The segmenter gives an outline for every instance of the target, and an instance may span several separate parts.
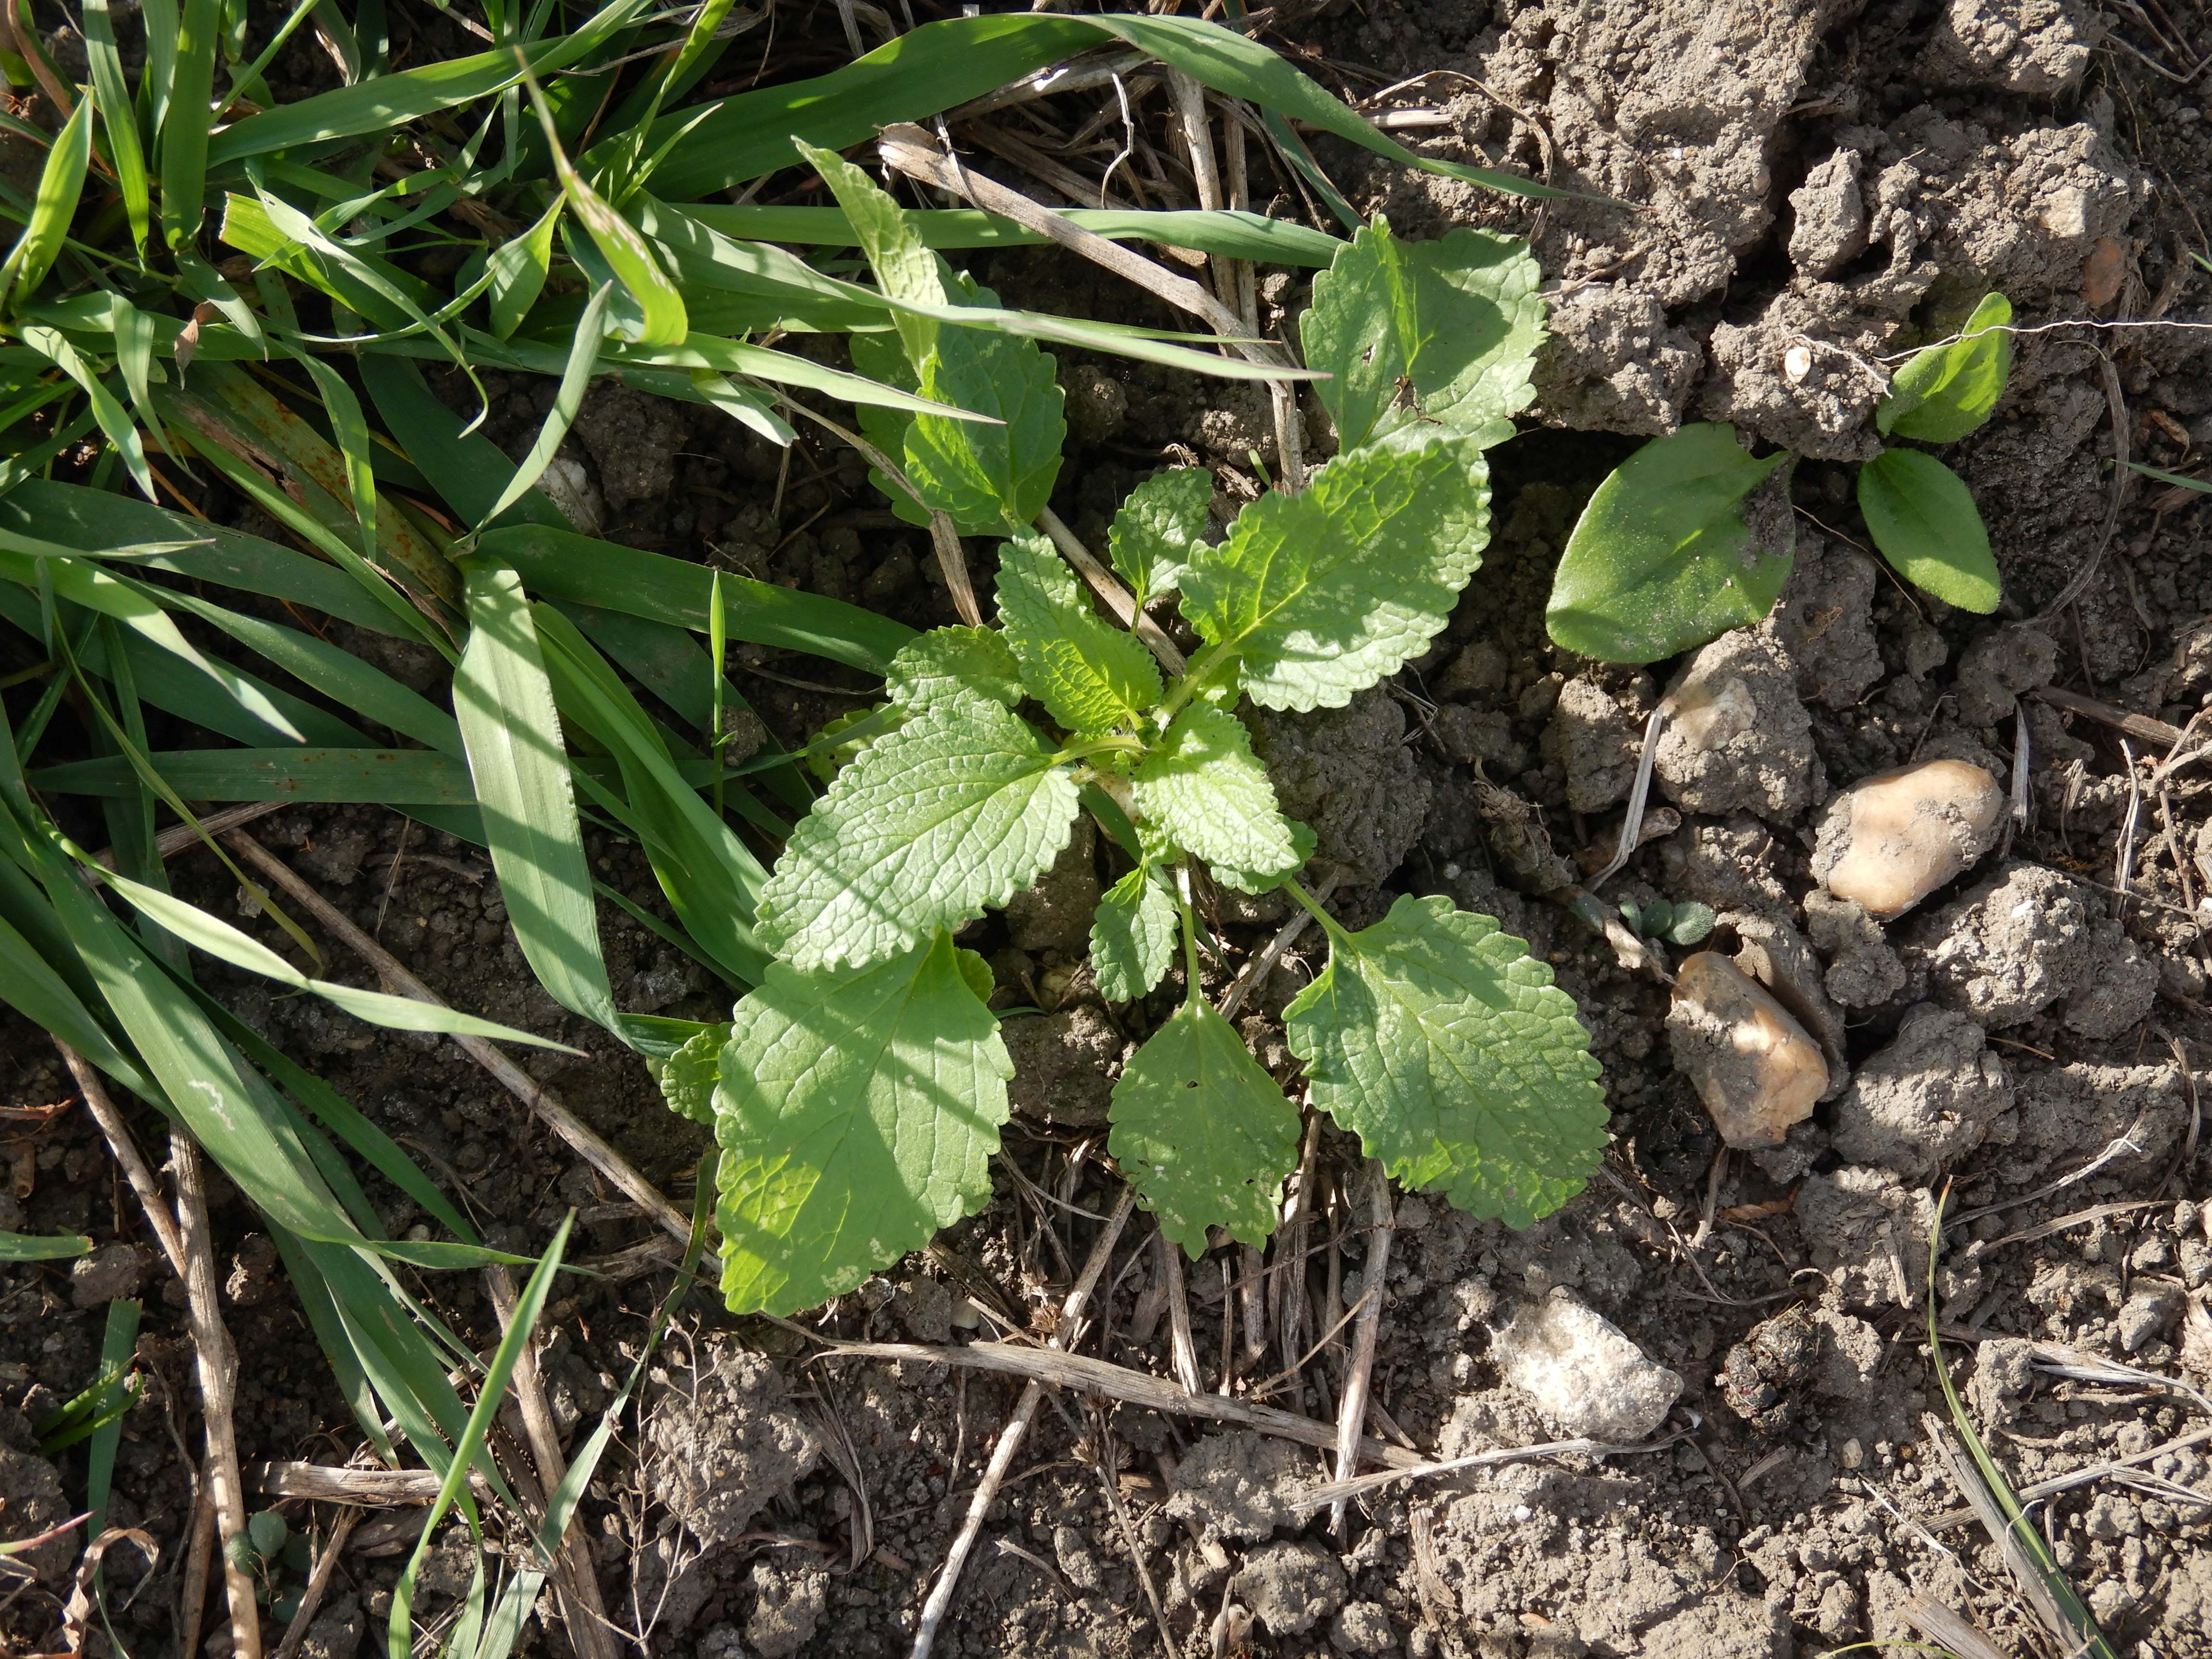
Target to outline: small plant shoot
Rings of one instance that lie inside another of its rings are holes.
[[[1793,568],[1790,544],[1762,548],[1744,509],[1750,495],[1790,459],[1787,452],[1753,459],[1729,424],[1692,424],[1645,445],[1600,484],[1576,526],[1557,572],[1546,616],[1550,635],[1559,646],[1601,660],[1640,664],[1664,659],[1765,618]],[[1921,449],[1887,447],[1858,471],[1856,495],[1870,541],[1898,574],[1947,604],[1985,615],[1996,608],[2002,586],[1985,527],[1966,483],[1946,465]],[[1930,444],[1956,442],[1986,422],[2005,388],[2011,367],[2010,303],[1995,292],[1982,300],[1953,339],[1917,352],[1900,368],[1875,416],[1884,436]]]
[[[1320,278],[1304,339],[1343,446],[1297,495],[1265,493],[1209,543],[1210,475],[1170,471],[1137,486],[1111,524],[1109,556],[1140,604],[1176,604],[1202,643],[1181,674],[1099,611],[1050,540],[1031,526],[1055,481],[1063,434],[1053,360],[1033,344],[899,313],[896,331],[855,346],[869,374],[1004,422],[1002,426],[876,410],[865,419],[914,490],[900,509],[998,537],[994,626],[936,629],[891,659],[884,708],[842,726],[827,791],[793,830],[760,894],[754,931],[775,959],[724,1028],[696,1035],[659,1066],[672,1108],[716,1125],[725,1294],[732,1310],[793,1312],[846,1291],[986,1201],[1012,1074],[984,963],[954,936],[1044,874],[1091,809],[1129,865],[1099,900],[1091,930],[1091,963],[1102,996],[1123,1005],[1149,996],[1181,965],[1180,1001],[1131,1058],[1113,1092],[1109,1148],[1170,1239],[1196,1255],[1217,1231],[1257,1246],[1271,1235],[1300,1141],[1298,1109],[1206,996],[1192,883],[1197,873],[1246,893],[1285,887],[1321,921],[1330,960],[1285,1017],[1315,1099],[1406,1185],[1438,1192],[1472,1213],[1525,1225],[1577,1192],[1604,1149],[1607,1110],[1574,1004],[1521,941],[1440,898],[1403,897],[1373,927],[1346,930],[1297,884],[1314,837],[1285,815],[1236,708],[1338,708],[1430,648],[1489,538],[1487,446],[1510,434],[1543,330],[1534,264],[1522,244],[1468,230],[1431,244],[1400,242],[1378,220]],[[992,301],[922,245],[906,216],[855,167],[809,150],[859,235],[884,294],[930,307]]]

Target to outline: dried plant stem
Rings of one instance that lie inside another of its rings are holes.
[[[451,1039],[591,1166],[603,1175],[666,1231],[689,1243],[691,1222],[605,1141],[565,1106],[556,1095],[536,1082],[487,1040],[459,1034]],[[234,830],[223,838],[292,896],[339,941],[356,951],[374,969],[388,991],[438,1006],[448,1005],[295,872],[245,831]]]
[[[351,1533],[363,1512],[356,1507],[347,1507],[340,1510],[316,1560],[296,1611],[288,1625],[274,1659],[295,1659],[307,1636]]]
[[[1034,1378],[1026,1384],[974,1495],[966,1516],[923,1609],[911,1659],[927,1659],[951,1603],[962,1570],[1042,1400],[1044,1385]],[[1079,1339],[1083,1327],[1083,1316],[1137,1200],[1134,1188],[1127,1188],[1100,1234],[1076,1283],[1063,1303],[1048,1352],[1065,1352]]]
[[[353,1508],[411,1507],[432,1502],[443,1481],[433,1469],[360,1468],[291,1461],[267,1461],[246,1466],[243,1473],[250,1489],[264,1496],[339,1504]],[[489,1483],[480,1473],[471,1472],[469,1486],[477,1499],[489,1501],[493,1495]]]
[[[246,1534],[246,1517],[234,1418],[238,1364],[235,1349],[221,1317],[204,1165],[198,1144],[180,1129],[172,1133],[171,1155],[178,1194],[177,1218],[185,1261],[189,1316],[202,1395],[209,1495],[216,1513],[219,1552],[229,1601],[234,1659],[261,1659],[259,1618],[252,1576],[233,1558],[232,1540]]]
[[[135,1193],[169,1262],[180,1280],[187,1279],[187,1254],[175,1217],[170,1212],[158,1181],[137,1146],[100,1073],[66,1043],[56,1038],[54,1043]]]
[[[1312,1193],[1317,1176],[1317,1159],[1322,1115],[1309,1109],[1298,1169],[1285,1207],[1275,1244],[1274,1317],[1272,1322],[1283,1366],[1289,1371],[1294,1407],[1303,1405],[1303,1383],[1298,1373],[1308,1312],[1306,1245],[1310,1229]]]
[[[1147,289],[1174,307],[1197,317],[1229,341],[1241,341],[1243,320],[1197,282],[1173,272],[1136,252],[1082,228],[1013,190],[962,167],[939,150],[933,136],[918,127],[900,123],[883,129],[878,147],[884,162],[895,171],[965,198],[974,204],[1061,245]],[[1252,356],[1256,347],[1246,345],[1243,355]]]
[[[1198,1363],[1191,1324],[1187,1285],[1180,1246],[1161,1232],[1156,1235],[1170,1322],[1171,1365],[1183,1389],[1194,1395],[1203,1391],[1203,1381]]]
[[[178,1621],[179,1654],[198,1654],[199,1647],[199,1632],[203,1623],[216,1523],[213,1505],[206,1489],[204,1473],[194,1476],[198,1491],[193,1501],[191,1529],[183,1563],[184,1574],[179,1590]]]
[[[1225,1423],[1323,1449],[1334,1449],[1338,1441],[1336,1425],[1234,1396],[1188,1390],[1171,1381],[1096,1358],[1004,1342],[978,1342],[949,1347],[904,1343],[833,1343],[823,1358],[869,1358],[961,1366],[1015,1376],[1167,1413]],[[1357,1442],[1359,1460],[1391,1468],[1419,1468],[1430,1461],[1419,1452],[1362,1434]],[[817,1333],[794,1328],[818,1341],[829,1341]]]
[[[1181,675],[1187,665],[1183,655],[1155,620],[1137,608],[1132,595],[1048,506],[1040,511],[1037,521],[1060,552],[1117,618],[1147,646],[1170,675]]]
[[[618,1659],[588,1542],[583,1533],[572,1523],[562,1534],[554,1576],[567,1632],[579,1659]],[[538,1481],[546,1494],[557,1490],[568,1469],[537,1363],[534,1343],[526,1341],[511,1376]],[[517,1308],[517,1295],[511,1274],[504,1265],[487,1268],[484,1279],[503,1332],[511,1329]]]
[[[1371,1225],[1361,1280],[1364,1305],[1354,1329],[1353,1346],[1339,1404],[1336,1443],[1336,1480],[1347,1481],[1356,1474],[1384,1296],[1381,1291],[1385,1281],[1394,1228],[1389,1177],[1380,1161],[1370,1159],[1366,1167],[1368,1205]],[[1331,1507],[1331,1528],[1341,1534],[1346,1526],[1348,1500],[1340,1498]]]

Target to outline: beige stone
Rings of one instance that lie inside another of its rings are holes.
[[[1996,843],[2004,808],[2004,795],[1988,770],[1960,760],[1938,759],[1870,777],[1838,793],[1829,804],[1819,830],[1812,867],[1814,875],[1832,896],[1856,902],[1877,920],[1893,920],[1971,867]]]
[[[1807,1119],[1827,1087],[1830,1073],[1820,1048],[1783,1005],[1726,957],[1707,951],[1688,957],[1679,971],[1667,1024],[1676,1067],[1690,1078],[1727,1146],[1742,1150],[1782,1146],[1790,1126]]]

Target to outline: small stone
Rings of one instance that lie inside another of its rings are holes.
[[[1904,913],[1976,863],[1996,843],[2004,805],[2003,793],[1987,770],[1959,760],[1936,760],[1866,778],[1832,799],[1819,830],[1812,866],[1814,875],[1831,895],[1858,902],[1870,915],[1887,921]]]
[[[1808,716],[1797,694],[1794,669],[1785,648],[1770,633],[1757,629],[1736,629],[1700,649],[1669,690],[1670,713],[1655,750],[1655,775],[1668,798],[1686,811],[1716,815],[1747,811],[1781,820],[1796,816],[1814,799],[1814,755]]]
[[[1834,1148],[1851,1163],[1881,1165],[1908,1179],[1921,1180],[1980,1145],[1991,1122],[2013,1105],[2014,1091],[2002,1060],[1986,1048],[1983,1029],[1963,1014],[1923,1004],[1907,1013],[1893,1042],[1861,1066],[1856,1079],[1837,1103],[1834,1114]]]
[[[1506,1381],[1528,1396],[1540,1412],[1565,1434],[1619,1443],[1638,1441],[1657,1429],[1683,1389],[1680,1375],[1650,1360],[1630,1338],[1599,1314],[1567,1293],[1560,1292],[1522,1309],[1493,1340],[1492,1353]]]
[[[1641,745],[1639,723],[1629,716],[1603,686],[1579,678],[1565,683],[1540,744],[1544,757],[1559,765],[1565,776],[1567,805],[1572,811],[1601,811],[1626,799],[1637,772]]]
[[[1847,1470],[1855,1470],[1863,1467],[1865,1460],[1864,1451],[1861,1442],[1854,1437],[1846,1440],[1839,1449],[1839,1466]]]
[[[1358,1656],[1386,1656],[1396,1653],[1399,1644],[1386,1607],[1375,1601],[1354,1601],[1345,1607],[1331,1622],[1328,1633],[1331,1644],[1342,1653]]]
[[[1691,1079],[1727,1146],[1745,1150],[1781,1146],[1790,1125],[1806,1120],[1828,1085],[1829,1070],[1820,1047],[1780,1002],[1723,956],[1703,951],[1686,958],[1679,971],[1667,1024],[1676,1067]]]
[[[2118,921],[2106,921],[2093,927],[2090,945],[2092,958],[2075,989],[2065,997],[2058,1011],[2068,1029],[2094,1040],[2109,1040],[2126,1033],[2151,1012],[2159,986],[2159,967],[2145,957]]]
[[[2026,1021],[2081,982],[2092,961],[2092,896],[2072,878],[2044,866],[2021,862],[1929,919],[1927,958],[1931,988],[1939,1000],[1961,1008],[1985,1028],[2002,1028]]]
[[[1231,1582],[1231,1595],[1249,1608],[1273,1636],[1303,1635],[1343,1605],[1348,1589],[1346,1573],[1334,1556],[1319,1545],[1301,1540],[1264,1545],[1248,1556]]]
[[[147,1279],[148,1260],[136,1245],[115,1242],[76,1260],[70,1267],[71,1304],[82,1310],[137,1295]]]
[[[2121,1352],[2133,1354],[2166,1332],[2181,1313],[2186,1298],[2181,1290],[2168,1284],[2142,1287],[2130,1295],[2115,1320],[2114,1334]]]

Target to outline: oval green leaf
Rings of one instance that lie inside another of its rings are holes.
[[[2012,360],[2012,307],[2004,295],[1992,292],[1982,300],[1953,341],[1917,353],[1895,375],[1890,394],[1876,407],[1876,425],[1881,433],[1933,443],[1953,443],[1978,428],[1988,419],[2008,380]]]
[[[1547,604],[1547,625],[1553,641],[1567,649],[1606,661],[1645,664],[1702,644],[1734,628],[1757,623],[1771,611],[1793,565],[1791,555],[1766,553],[1758,547],[1740,505],[1785,459],[1784,453],[1759,460],[1744,451],[1729,424],[1692,424],[1643,447],[1595,490],[1570,538]]]
[[[1857,484],[1857,501],[1876,546],[1893,568],[1918,587],[1958,608],[1987,615],[1996,608],[2002,586],[1985,527],[1966,483],[1949,468],[1932,457],[1912,450],[1887,450],[1860,471]]]

